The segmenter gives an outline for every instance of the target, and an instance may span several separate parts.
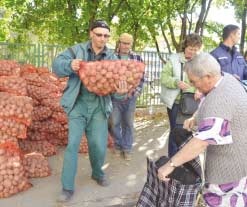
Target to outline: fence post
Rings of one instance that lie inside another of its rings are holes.
[[[38,65],[36,66],[40,67],[40,44],[38,42],[37,47],[37,53],[38,61]]]

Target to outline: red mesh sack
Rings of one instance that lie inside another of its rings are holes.
[[[67,137],[63,139],[58,139],[56,135],[54,137],[50,137],[49,140],[47,140],[49,143],[55,146],[66,146],[68,142],[68,141]]]
[[[30,97],[24,96],[18,96],[2,92],[0,92],[0,118],[4,119],[5,118],[12,119],[18,122],[22,123],[26,125],[30,125],[31,121],[32,112],[33,108],[32,104],[32,100]]]
[[[0,144],[7,142],[11,142],[17,145],[18,145],[18,141],[16,137],[10,135],[0,130]]]
[[[34,153],[25,154],[24,157],[23,164],[25,171],[26,171],[29,178],[46,177],[51,175],[51,172],[47,158],[42,155],[41,153],[33,152]]]
[[[64,112],[63,108],[60,105],[60,97],[54,97],[52,98],[46,98],[41,100],[41,104],[48,107],[54,111],[60,112]]]
[[[0,76],[20,76],[20,65],[14,60],[0,60]]]
[[[16,76],[0,76],[0,91],[5,92],[11,93],[17,95],[23,96],[27,96],[27,86],[26,82],[23,78]]]
[[[111,136],[109,132],[108,133],[108,148],[113,148],[114,146],[114,140],[112,136]]]
[[[42,74],[46,74],[50,73],[49,69],[46,67],[39,67],[38,66],[37,71],[40,75]]]
[[[63,92],[65,89],[67,85],[67,82],[68,78],[59,78],[58,80],[58,84],[57,85],[59,89],[60,92]]]
[[[56,146],[63,146],[67,144],[68,140],[68,130],[62,130],[56,133],[49,133],[47,137],[47,141]]]
[[[5,118],[1,118],[0,116],[0,131],[3,133],[5,133],[11,136],[16,137],[21,139],[25,139],[27,136],[27,128],[25,124],[14,121],[16,120]]]
[[[41,72],[40,77],[48,83],[51,83],[57,85],[59,81],[56,75],[52,73],[48,72],[49,73],[42,73]],[[38,71],[39,73],[39,70]]]
[[[44,80],[40,77],[38,73],[26,73],[21,76],[26,80],[26,81],[28,85],[31,85],[41,87],[45,84],[46,84],[45,80]]]
[[[55,122],[63,123],[64,124],[68,122],[66,113],[64,112],[58,112],[54,111],[52,114],[52,116],[51,116],[53,120],[57,121]]]
[[[116,92],[115,87],[119,82],[121,80],[126,80],[128,85],[129,93],[138,86],[142,77],[144,72],[145,64],[141,62],[132,60],[101,60],[103,61],[85,62],[81,62],[80,66],[79,75],[83,83],[89,91],[101,96],[108,95],[108,94]]]
[[[86,135],[84,134],[82,137],[82,139],[80,143],[79,153],[88,153],[88,144]],[[108,148],[113,148],[114,146],[114,141],[111,135],[110,134],[109,132],[108,134],[108,145],[107,143]]]
[[[38,72],[37,71],[36,67],[34,65],[28,64],[23,64],[20,68],[20,75],[23,76],[27,74],[34,73]]]
[[[33,121],[29,128],[33,130],[36,130],[40,132],[53,133],[57,133],[64,130],[64,126],[60,123],[55,122],[52,120],[47,119],[49,120],[39,121]]]
[[[49,107],[43,106],[36,106],[33,108],[32,115],[32,120],[35,121],[40,121],[48,118],[52,115],[52,111]]]
[[[47,98],[47,97],[49,93],[49,91],[44,89],[43,87],[32,85],[27,85],[27,87],[28,95],[34,99],[39,100],[39,101],[43,99]]]
[[[26,153],[37,152],[41,153],[45,156],[51,156],[56,154],[56,147],[51,144],[47,141],[46,140],[38,141],[23,140],[19,140],[19,145],[22,151]]]
[[[40,101],[34,98],[33,99],[33,106],[40,106]]]
[[[82,137],[82,139],[80,143],[79,153],[88,153],[88,144],[87,139],[85,135],[85,133]]]
[[[17,193],[28,189],[32,186],[29,182],[27,176],[27,175],[23,166],[23,157],[17,145],[11,142],[6,142],[2,144],[0,144],[0,198],[4,198],[9,197]]]
[[[27,135],[27,139],[33,141],[45,140],[49,137],[49,133],[36,131],[29,129],[28,128]]]

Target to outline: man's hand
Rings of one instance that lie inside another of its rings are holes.
[[[73,59],[71,62],[71,67],[73,71],[78,72],[79,68],[80,70],[80,66],[81,60],[79,59]]]
[[[115,86],[114,86],[116,90],[117,93],[122,95],[123,94],[127,93],[128,92],[128,88],[127,83],[125,80],[120,80],[117,86],[115,83]]]
[[[183,128],[189,130],[187,131],[192,131],[192,130],[195,125],[195,117],[192,116],[191,118],[185,120],[183,124]]]

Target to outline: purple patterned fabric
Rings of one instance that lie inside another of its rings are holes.
[[[205,202],[208,207],[247,207],[247,176],[239,181],[219,185],[215,184],[208,184],[204,186],[204,190],[203,195]],[[207,142],[212,145],[219,145],[230,144],[233,142],[230,129],[230,122],[221,118],[217,117],[207,117],[200,122],[198,126],[198,131],[194,135],[194,137]]]
[[[226,193],[230,191],[234,188],[235,188],[240,184],[237,182],[231,182],[233,183],[223,184],[219,185],[219,187],[221,191]]]
[[[200,122],[198,126],[198,131],[193,136],[204,141],[207,141],[209,144],[214,145],[219,145],[230,144],[233,142],[230,129],[230,122],[227,120],[217,117],[207,117]]]
[[[239,197],[235,194],[233,194],[230,199],[230,207],[236,207],[237,202],[238,198]]]
[[[213,128],[211,127],[213,127],[215,123],[215,119],[213,118],[209,119],[208,119],[200,123],[198,129],[199,132],[203,131],[207,131],[211,129]]]
[[[208,184],[204,186],[203,195],[205,202],[208,207],[246,207],[247,205],[247,188],[246,184],[247,180],[247,176],[239,181],[225,184],[218,185],[216,184]]]
[[[221,196],[220,196],[215,193],[208,193],[204,195],[204,199],[207,205],[212,206],[218,206],[222,203],[222,199]]]
[[[230,126],[228,121],[224,120],[221,126],[221,130],[219,134],[223,137],[225,136],[229,136],[230,134]]]

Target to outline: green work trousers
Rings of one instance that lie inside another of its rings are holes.
[[[80,144],[81,138],[85,131],[88,143],[90,164],[92,168],[92,176],[95,178],[102,178],[104,175],[102,168],[105,158],[107,146],[108,129],[107,126],[107,119],[99,103],[99,97],[94,95],[90,93],[82,95],[79,95],[75,104],[72,110],[68,115],[69,129],[69,133],[68,144],[66,150],[65,150],[63,166],[61,181],[62,181],[63,189],[70,190],[74,190],[75,176],[77,172],[78,152]]]

